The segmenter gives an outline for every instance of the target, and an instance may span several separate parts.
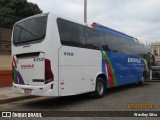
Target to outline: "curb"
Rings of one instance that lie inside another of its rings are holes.
[[[0,100],[0,105],[3,104],[4,104],[17,101],[29,99],[36,98],[40,97],[38,96],[19,96],[21,97],[8,98],[9,99]]]

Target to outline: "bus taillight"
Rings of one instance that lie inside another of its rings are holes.
[[[13,61],[12,64],[12,79],[14,82],[14,70]]]
[[[54,80],[54,76],[51,69],[51,64],[50,60],[46,59],[45,60],[45,84],[46,84]]]

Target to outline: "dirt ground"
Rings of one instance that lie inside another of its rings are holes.
[[[12,68],[11,64],[12,60],[11,59],[11,55],[7,55],[3,54],[5,55],[1,54],[0,55],[0,70],[11,70]]]

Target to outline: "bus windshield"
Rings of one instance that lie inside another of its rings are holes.
[[[47,15],[49,14],[44,14],[40,16],[37,16],[30,18],[24,20],[15,24],[14,26],[13,39],[13,43],[16,45],[22,45],[24,44],[41,42],[45,36],[46,32],[47,19]]]

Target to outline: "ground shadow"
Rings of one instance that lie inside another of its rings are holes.
[[[60,108],[72,106],[76,105],[82,102],[83,103],[88,102],[92,100],[93,101],[97,101],[100,99],[96,99],[92,97],[85,95],[87,94],[84,94],[80,95],[71,96],[61,97],[44,97],[36,98],[32,100],[26,100],[15,103],[19,105],[20,106],[18,107],[23,106],[22,108],[27,108],[35,110],[36,107],[36,110],[44,110],[46,108],[48,111],[48,108],[52,108],[52,110],[58,110]],[[108,97],[106,96],[111,95],[117,93],[118,93],[131,89],[136,89],[140,87],[146,87],[146,88],[152,84],[150,82],[146,82],[144,86],[140,86],[136,84],[130,84],[117,87],[113,88],[107,89],[105,94],[104,97]],[[100,98],[103,99],[105,98]]]

